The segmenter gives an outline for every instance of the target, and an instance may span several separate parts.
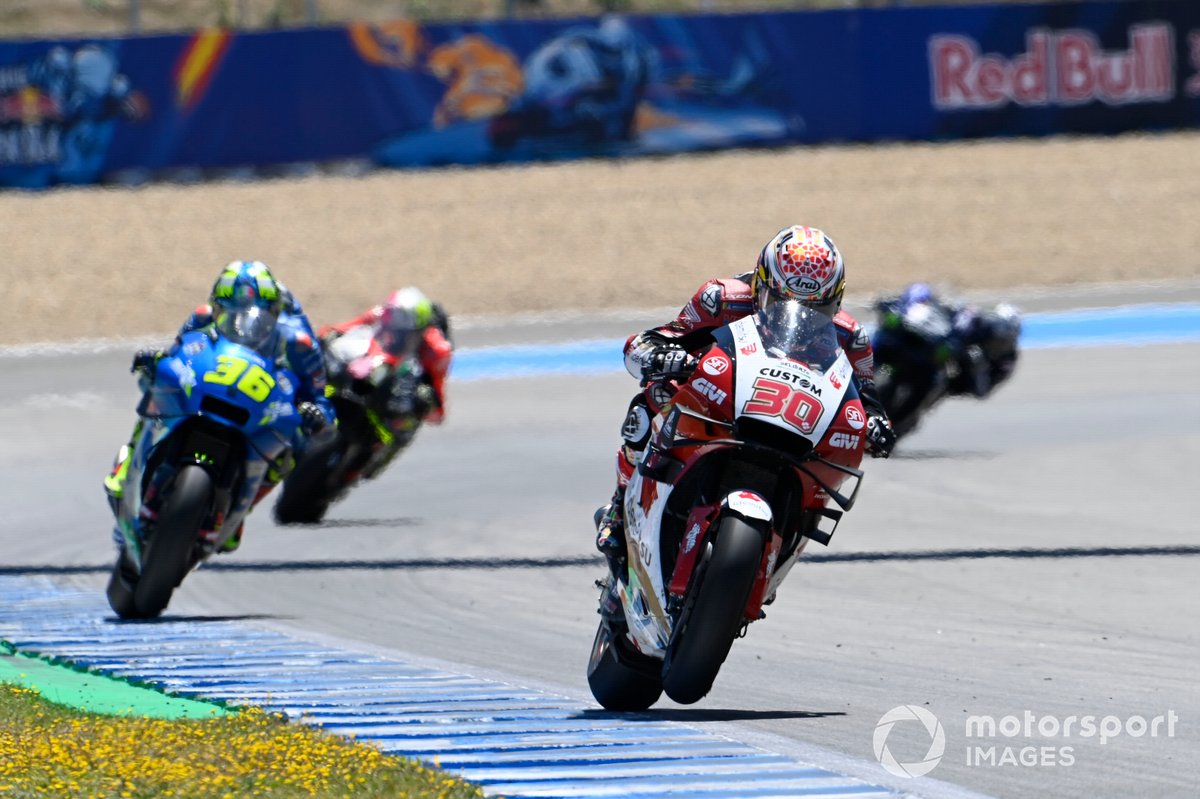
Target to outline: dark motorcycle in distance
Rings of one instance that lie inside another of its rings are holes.
[[[872,337],[877,391],[891,421],[897,440],[911,434],[924,416],[948,396],[972,396],[982,399],[1011,374],[1017,359],[1021,321],[1016,309],[1004,302],[982,313],[972,306],[956,307],[929,299],[907,300],[903,297],[882,300],[876,303],[877,325]]]

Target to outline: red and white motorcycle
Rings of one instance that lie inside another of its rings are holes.
[[[611,577],[602,592],[599,624],[588,668],[589,685],[598,703],[611,710],[642,710],[654,704],[664,692],[677,703],[694,703],[708,693],[735,639],[760,617],[809,541],[827,544],[844,511],[852,507],[861,481],[867,419],[852,380],[852,368],[830,318],[793,301],[782,301],[714,332],[715,344],[700,357],[696,368],[654,419],[652,436],[625,494],[627,566],[619,580]],[[848,479],[854,483],[848,495],[840,490]]]

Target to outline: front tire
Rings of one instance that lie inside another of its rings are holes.
[[[662,680],[657,676],[661,668],[661,662],[633,650],[620,630],[614,630],[610,622],[602,619],[597,630],[588,667],[588,683],[594,697],[605,709],[615,711],[642,711],[654,704],[663,692]]]
[[[913,432],[919,420],[919,413],[922,397],[917,393],[916,388],[911,382],[899,379],[889,366],[880,369],[876,376],[876,390],[891,423],[897,441]]]
[[[144,549],[142,572],[132,590],[136,615],[140,618],[152,618],[158,616],[169,602],[174,589],[181,583],[189,568],[200,528],[209,511],[213,492],[212,478],[198,465],[186,465],[179,471],[160,512],[152,534]]]
[[[314,442],[304,453],[290,475],[285,479],[280,497],[274,508],[275,519],[280,524],[315,524],[322,520],[331,503],[335,489],[329,485],[342,456],[341,433],[336,433],[322,441]]]
[[[138,613],[134,600],[134,585],[136,585],[136,576],[128,573],[124,565],[125,555],[123,550],[118,556],[112,570],[106,592],[107,599],[113,611],[122,619],[138,618]]]
[[[668,697],[681,704],[693,704],[708,693],[744,621],[744,613],[763,553],[764,533],[740,517],[730,515],[723,518],[707,559],[698,566],[699,571],[689,591],[690,601],[669,644],[662,685]]]

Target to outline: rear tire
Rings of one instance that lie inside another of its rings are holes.
[[[342,456],[340,433],[336,433],[325,440],[314,442],[304,453],[290,475],[285,479],[280,496],[273,511],[278,524],[314,524],[322,520],[331,503],[336,489],[329,485],[332,475]]]
[[[669,698],[681,704],[693,704],[708,693],[744,621],[744,612],[763,554],[764,534],[740,517],[729,515],[723,518],[709,555],[689,591],[690,607],[679,621],[684,626],[673,634],[664,668],[663,687]]]
[[[213,490],[211,478],[200,466],[186,465],[176,475],[171,491],[164,502],[152,535],[144,548],[142,573],[133,588],[134,607],[138,618],[151,618],[158,616],[169,602],[174,589],[181,583],[189,568],[201,525],[209,511]]]
[[[661,662],[635,651],[625,639],[623,632],[614,629],[608,621],[601,620],[594,641],[588,668],[588,683],[594,697],[605,709],[615,711],[643,711],[659,700],[663,690],[662,682],[658,675],[661,670]]]

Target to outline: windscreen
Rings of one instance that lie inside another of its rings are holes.
[[[775,356],[801,362],[817,371],[824,372],[837,360],[840,352],[836,329],[830,317],[797,301],[791,300],[781,300],[772,303],[757,313],[755,319],[759,333],[767,352]]]
[[[219,333],[231,342],[241,345],[267,356],[269,347],[273,340],[277,319],[274,313],[256,306],[219,310],[216,321],[216,328]]]

